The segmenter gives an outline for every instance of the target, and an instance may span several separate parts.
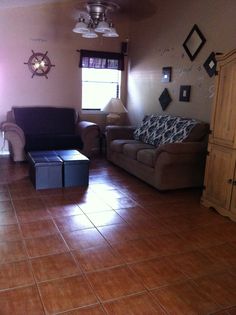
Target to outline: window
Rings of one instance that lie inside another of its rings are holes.
[[[111,98],[120,98],[120,91],[121,71],[114,69],[102,69],[86,68],[82,68],[82,109],[90,109],[99,110],[105,106]]]
[[[111,98],[119,98],[120,96],[121,73],[124,69],[124,55],[120,53],[97,51],[84,50],[80,50],[80,58],[79,67],[82,68],[82,109],[91,109],[100,110],[108,103]]]

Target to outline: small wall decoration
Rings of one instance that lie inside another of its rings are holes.
[[[161,106],[163,110],[163,111],[167,108],[169,104],[172,100],[170,95],[167,89],[165,88],[159,98],[159,101]]]
[[[193,61],[199,52],[206,41],[205,37],[203,35],[196,24],[195,24],[187,37],[183,44],[183,46],[191,61]]]
[[[32,73],[32,79],[35,75],[40,76],[46,76],[44,77],[48,79],[47,73],[48,74],[51,68],[51,67],[55,67],[55,65],[51,64],[51,62],[48,56],[47,57],[48,51],[45,53],[34,52],[32,49],[32,54],[29,59],[28,62],[23,63],[27,65],[28,65],[29,69]]]
[[[190,101],[190,97],[191,87],[190,85],[184,85],[180,86],[180,88],[179,101],[185,102],[189,102]]]
[[[217,64],[216,57],[215,57],[216,55],[213,51],[208,57],[203,65],[206,71],[211,78],[215,73],[216,75],[216,68]]]
[[[172,68],[170,67],[163,67],[162,70],[162,77],[161,82],[168,83],[166,82],[171,82],[171,72]]]

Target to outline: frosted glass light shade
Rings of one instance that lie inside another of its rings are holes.
[[[108,32],[107,30],[102,36],[105,37],[119,37],[119,35],[114,27],[110,27]]]
[[[82,37],[85,38],[89,38],[89,39],[93,38],[97,38],[99,36],[93,31],[95,30],[89,29],[89,31],[82,34]]]
[[[104,21],[100,21],[95,29],[95,31],[99,33],[103,33],[107,31],[109,31],[109,25],[106,21],[102,20]]]
[[[77,22],[73,30],[73,32],[82,34],[88,32],[89,30],[88,26],[85,23],[83,19],[80,19],[79,22]]]

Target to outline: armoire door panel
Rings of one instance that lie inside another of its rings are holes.
[[[204,193],[204,198],[221,207],[225,209],[229,209],[232,190],[233,174],[234,176],[235,159],[233,151],[229,149],[220,146],[212,145],[210,149],[209,155],[207,159],[206,171],[205,182],[206,189]]]
[[[215,112],[213,122],[213,139],[214,143],[225,145],[232,147],[236,144],[235,138],[236,132],[235,124],[236,118],[236,106],[235,102],[236,98],[236,60],[232,60],[219,66],[219,76],[217,81],[215,103]]]

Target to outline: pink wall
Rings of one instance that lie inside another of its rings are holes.
[[[79,110],[81,106],[81,72],[78,67],[79,53],[75,50],[80,49],[105,50],[119,52],[121,43],[128,37],[128,26],[124,19],[120,16],[115,20],[117,29],[120,34],[120,38],[102,38],[90,40],[81,38],[80,35],[72,32],[75,22],[72,18],[73,11],[75,7],[71,4],[62,4],[58,3],[56,4],[10,9],[0,10],[0,107],[0,122],[5,120],[6,112],[13,106],[49,105],[54,106],[73,106]],[[31,54],[32,49],[37,52],[44,52],[48,51],[48,55],[52,63],[56,65],[48,74],[48,79],[41,77],[37,77],[31,78],[31,74],[24,62],[27,62]]]
[[[130,118],[134,124],[138,123],[145,114],[156,113],[163,113],[158,99],[164,88],[168,89],[173,100],[166,111],[168,113],[201,119],[206,121],[210,121],[210,115],[214,92],[214,77],[210,78],[203,67],[203,63],[212,51],[226,53],[236,47],[236,21],[235,17],[236,7],[236,0],[200,0],[196,1],[182,0],[174,1],[169,0],[165,1],[155,1],[156,9],[146,19],[140,20],[133,20],[131,26],[129,54],[130,60],[130,67],[128,85],[128,106]],[[185,52],[182,45],[194,24],[197,24],[206,38],[206,42],[202,49],[193,62],[189,58]],[[192,85],[190,103],[179,102],[179,89],[180,85]],[[169,83],[161,83],[162,67],[172,66],[172,81]]]
[[[114,21],[121,37],[112,39],[100,37],[92,40],[86,39],[82,39],[79,35],[72,32],[75,22],[72,17],[75,7],[70,1],[66,5],[61,3],[19,8],[0,10],[0,118],[0,123],[5,120],[7,111],[13,106],[22,106],[42,105],[74,107],[80,111],[81,105],[81,72],[78,67],[79,53],[75,51],[79,49],[104,50],[119,52],[121,44],[128,36],[128,26],[127,21],[120,15],[114,17]],[[49,73],[48,78],[35,76],[32,80],[28,67],[23,63],[28,61],[32,49],[36,52],[44,52],[48,51],[48,55],[52,63],[56,65]],[[0,135],[0,149],[2,146],[3,140]],[[124,98],[127,90],[123,90]],[[96,121],[96,116],[91,118]],[[102,118],[99,116],[99,123]]]

